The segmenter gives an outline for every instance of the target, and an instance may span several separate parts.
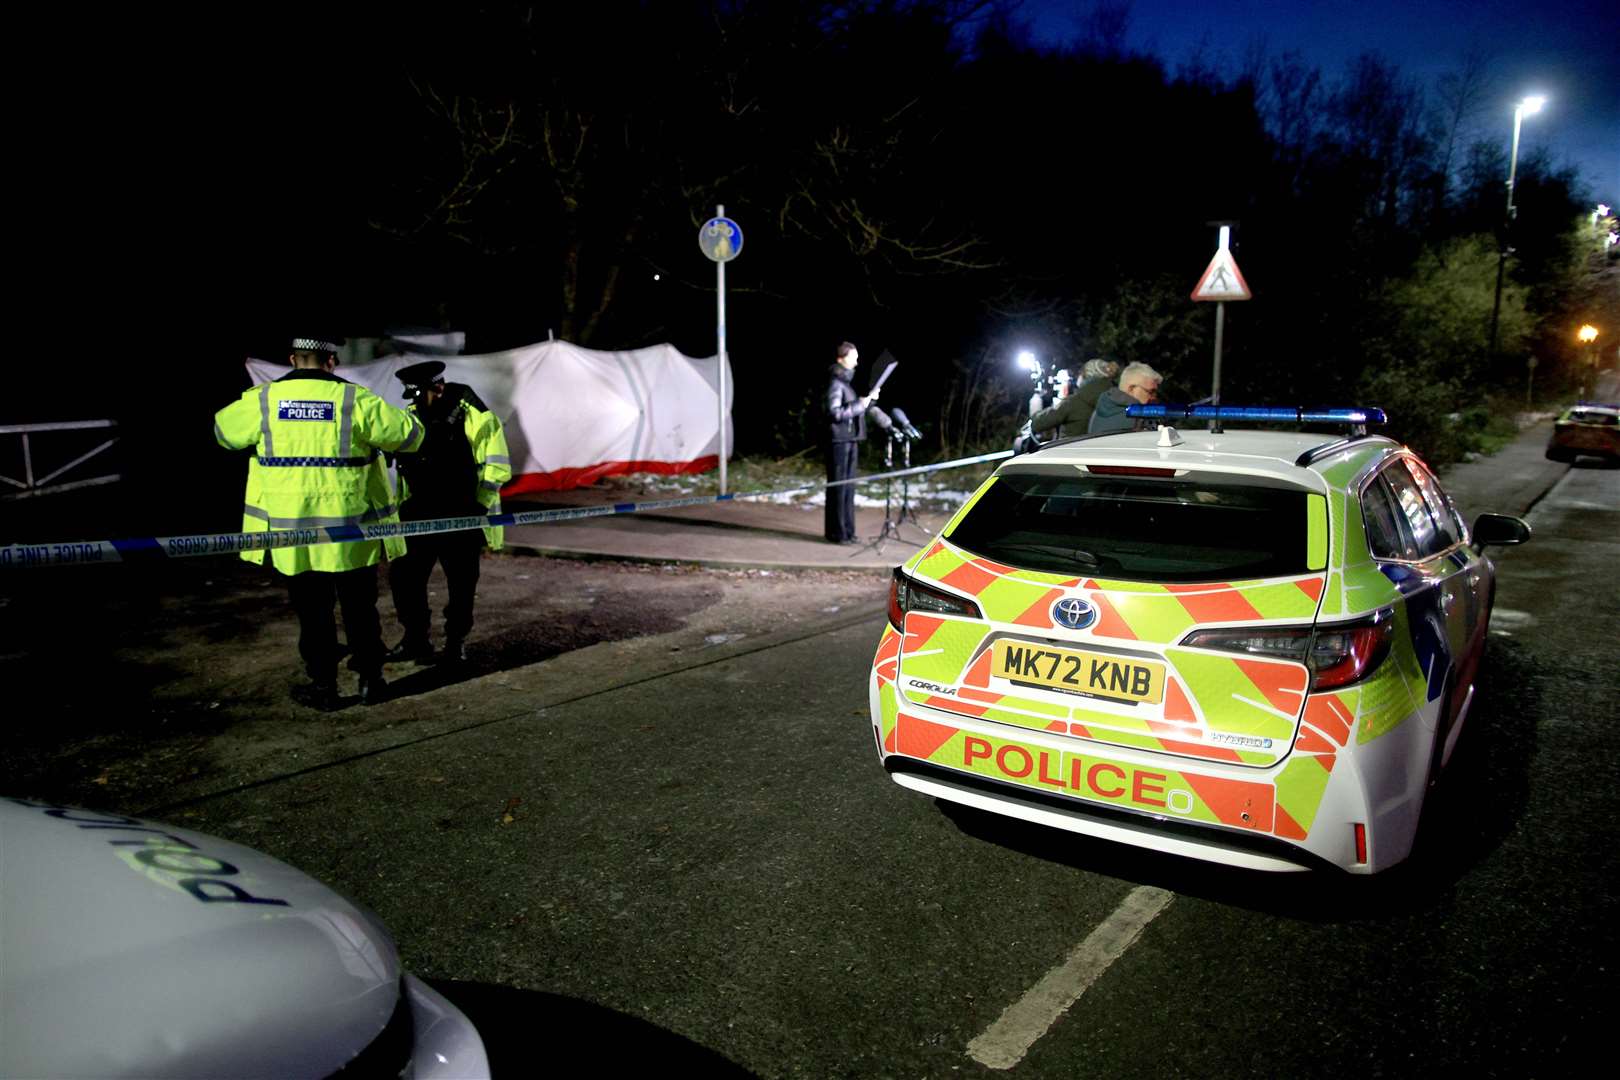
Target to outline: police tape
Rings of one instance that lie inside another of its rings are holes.
[[[1011,450],[836,481],[817,481],[787,488],[584,507],[402,522],[324,526],[243,533],[226,533],[31,544],[18,542],[0,549],[0,570],[21,569],[241,553],[246,551],[364,541],[471,530],[494,526],[519,526],[772,497],[839,486],[915,476],[999,460],[1014,456]]]

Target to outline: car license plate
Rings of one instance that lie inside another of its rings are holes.
[[[992,674],[1016,683],[1054,689],[1126,702],[1155,704],[1162,700],[1166,666],[1159,663],[1098,653],[1060,648],[1012,640],[998,640],[992,646]]]

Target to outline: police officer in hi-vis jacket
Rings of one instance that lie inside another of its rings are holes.
[[[443,380],[444,362],[433,360],[410,365],[398,371],[412,413],[427,430],[418,452],[399,457],[401,515],[406,521],[485,516],[501,512],[500,489],[513,475],[502,423],[468,385]],[[436,561],[444,570],[448,600],[444,612],[445,647],[441,658],[453,664],[465,660],[465,641],[472,627],[475,596],[484,545],[498,551],[503,545],[503,527],[489,525],[479,530],[411,534],[406,555],[390,564],[389,577],[396,613],[404,632],[402,639],[387,655],[387,660],[429,662],[435,659],[430,637],[431,613],[426,588]]]
[[[225,449],[254,451],[249,462],[243,522],[243,532],[364,526],[398,521],[393,489],[382,451],[413,451],[423,442],[424,428],[414,416],[334,374],[342,339],[295,338],[290,351],[291,372],[272,382],[254,387],[215,414],[215,437]],[[298,649],[312,684],[293,688],[295,700],[326,710],[340,706],[336,683],[339,652],[333,611],[334,601],[341,606],[352,668],[359,675],[359,700],[368,705],[381,700],[386,691],[382,671],[384,649],[377,606],[377,564],[385,549],[391,559],[404,553],[402,538],[381,539],[271,548],[273,569],[285,576],[300,628]],[[264,550],[243,551],[243,560],[263,565]]]

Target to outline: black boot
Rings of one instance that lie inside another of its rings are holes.
[[[385,654],[384,660],[388,662],[404,662],[408,661],[429,662],[433,659],[433,649],[427,636],[416,636],[408,634],[400,642]]]
[[[460,638],[448,638],[441,657],[443,663],[450,664],[457,664],[464,663],[467,657],[464,639]]]

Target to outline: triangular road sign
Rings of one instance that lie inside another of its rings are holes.
[[[1195,301],[1238,301],[1251,299],[1251,293],[1229,250],[1223,246],[1217,251],[1191,294],[1191,299]]]

